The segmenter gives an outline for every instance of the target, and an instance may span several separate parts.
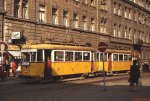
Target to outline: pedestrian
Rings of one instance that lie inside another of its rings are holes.
[[[12,71],[14,78],[16,76],[16,72],[17,66],[15,61],[13,60],[11,64]]]
[[[21,71],[21,63],[18,63],[18,66],[16,70],[16,76],[19,76]]]
[[[9,77],[10,67],[9,61],[7,59],[6,61],[5,68],[6,72],[6,76]]]
[[[47,72],[46,70],[47,74],[47,75],[51,75],[52,71],[52,62],[50,57],[47,57]]]
[[[133,64],[130,69],[130,76],[129,81],[130,85],[129,85],[132,89],[132,90],[136,91],[137,89],[138,84],[140,76],[140,71],[139,67],[140,69],[139,65],[137,65],[138,60],[137,62],[137,60],[133,60]]]

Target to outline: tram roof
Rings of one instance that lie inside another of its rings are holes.
[[[118,50],[106,49],[106,52],[110,53],[108,52],[113,53],[126,53],[131,54],[133,52],[129,50]]]
[[[58,50],[74,50],[87,51],[95,51],[97,50],[91,47],[79,46],[73,46],[65,45],[61,45],[47,44],[36,44],[34,45],[24,45],[23,44],[22,49],[45,49]]]

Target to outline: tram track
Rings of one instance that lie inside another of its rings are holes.
[[[72,87],[70,86],[72,88],[62,90],[58,93],[55,95],[45,98],[43,101],[51,101],[55,100],[60,97],[63,96],[68,95],[66,94],[70,94],[74,91],[79,89],[80,88],[86,87],[90,85],[79,85],[77,86]]]
[[[56,99],[67,95],[72,93],[72,92],[76,91],[80,89],[82,89],[89,86],[93,86],[91,85],[94,84],[103,82],[103,81],[102,77],[100,80],[97,80],[98,76],[97,78],[94,78],[90,79],[92,78],[79,80],[77,81],[79,82],[75,81],[70,81],[74,84],[72,85],[70,85],[65,87],[61,89],[54,95],[48,97],[41,101],[51,101],[58,100]],[[106,82],[107,82],[110,81],[108,82],[115,80],[120,80],[128,78],[126,77],[128,76],[124,76],[124,77],[119,79],[119,77],[118,77],[114,79],[107,79]]]
[[[51,101],[58,100],[56,99],[67,95],[72,93],[72,92],[76,91],[80,89],[82,89],[86,87],[91,86],[93,84],[101,83],[105,81],[101,78],[100,80],[93,80],[98,78],[94,78],[92,79],[79,80],[77,81],[81,81],[83,82],[78,82],[74,85],[72,85],[65,87],[59,91],[58,92],[58,93],[52,96],[50,96],[44,99],[43,101]],[[128,77],[128,75],[123,75],[125,76],[121,76],[121,79],[119,76],[115,77],[112,79],[111,77],[106,79],[105,83],[106,82],[118,81],[123,80],[128,80],[129,75]],[[143,77],[147,77],[149,75],[143,75],[145,76],[141,76]]]
[[[79,79],[73,80],[59,81],[55,83],[48,83],[39,84],[39,82],[27,83],[22,82],[18,81],[13,84],[13,83],[6,85],[8,84],[2,86],[0,85],[1,92],[2,91],[4,91],[7,87],[8,91],[4,92],[4,94],[8,92],[21,92],[23,93],[19,95],[21,96],[24,95],[28,96],[39,95],[44,97],[40,98],[40,100],[38,98],[37,101],[55,101],[56,101],[61,98],[67,97],[67,96],[72,94],[75,93],[79,92],[81,88],[81,90],[94,85],[103,87],[103,77],[93,77],[95,78]],[[127,82],[129,75],[125,74],[126,75],[116,76],[106,76],[105,80],[106,84],[106,86],[109,86],[109,83],[113,84],[113,80],[114,82],[117,81],[122,82],[122,80]],[[150,74],[147,73],[146,75],[145,73],[141,75],[143,77],[141,78],[149,77]],[[28,94],[27,93],[27,92],[33,92]],[[18,101],[20,100],[15,100]]]

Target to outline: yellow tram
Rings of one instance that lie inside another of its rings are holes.
[[[36,44],[34,45],[26,45],[22,46],[21,54],[22,60],[21,74],[20,77],[25,78],[29,78],[48,79],[46,78],[51,79],[69,76],[85,75],[90,74],[95,74],[100,73],[103,69],[103,65],[102,58],[104,54],[104,68],[106,73],[112,72],[111,73],[115,72],[124,71],[128,71],[132,62],[132,58],[131,53],[130,51],[114,50],[111,50],[107,49],[105,53],[101,53],[97,51],[98,50],[90,47],[72,46],[63,45],[45,44]]]
[[[21,75],[19,76],[26,78],[52,78],[70,75],[84,74],[92,72],[91,71],[91,66],[92,52],[96,51],[92,48],[88,47],[72,46],[61,45],[43,44],[37,44],[35,45],[29,45],[23,46],[21,51],[22,55],[22,64]],[[50,66],[48,66],[48,62],[50,59]]]
[[[94,58],[95,62],[94,63],[95,71],[102,72],[103,70],[103,62],[101,61],[104,61],[104,69],[105,73],[110,74],[122,72],[126,72],[130,70],[130,67],[132,63],[132,58],[131,51],[119,50],[113,50],[107,49],[105,53],[97,52],[96,52],[94,56],[95,56],[95,60]],[[104,59],[103,57],[104,55]]]

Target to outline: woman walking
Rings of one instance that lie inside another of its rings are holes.
[[[137,90],[137,86],[139,81],[140,76],[140,72],[139,67],[137,64],[138,61],[137,60],[133,60],[133,64],[130,69],[130,76],[129,83],[130,81],[130,86],[135,92]]]

